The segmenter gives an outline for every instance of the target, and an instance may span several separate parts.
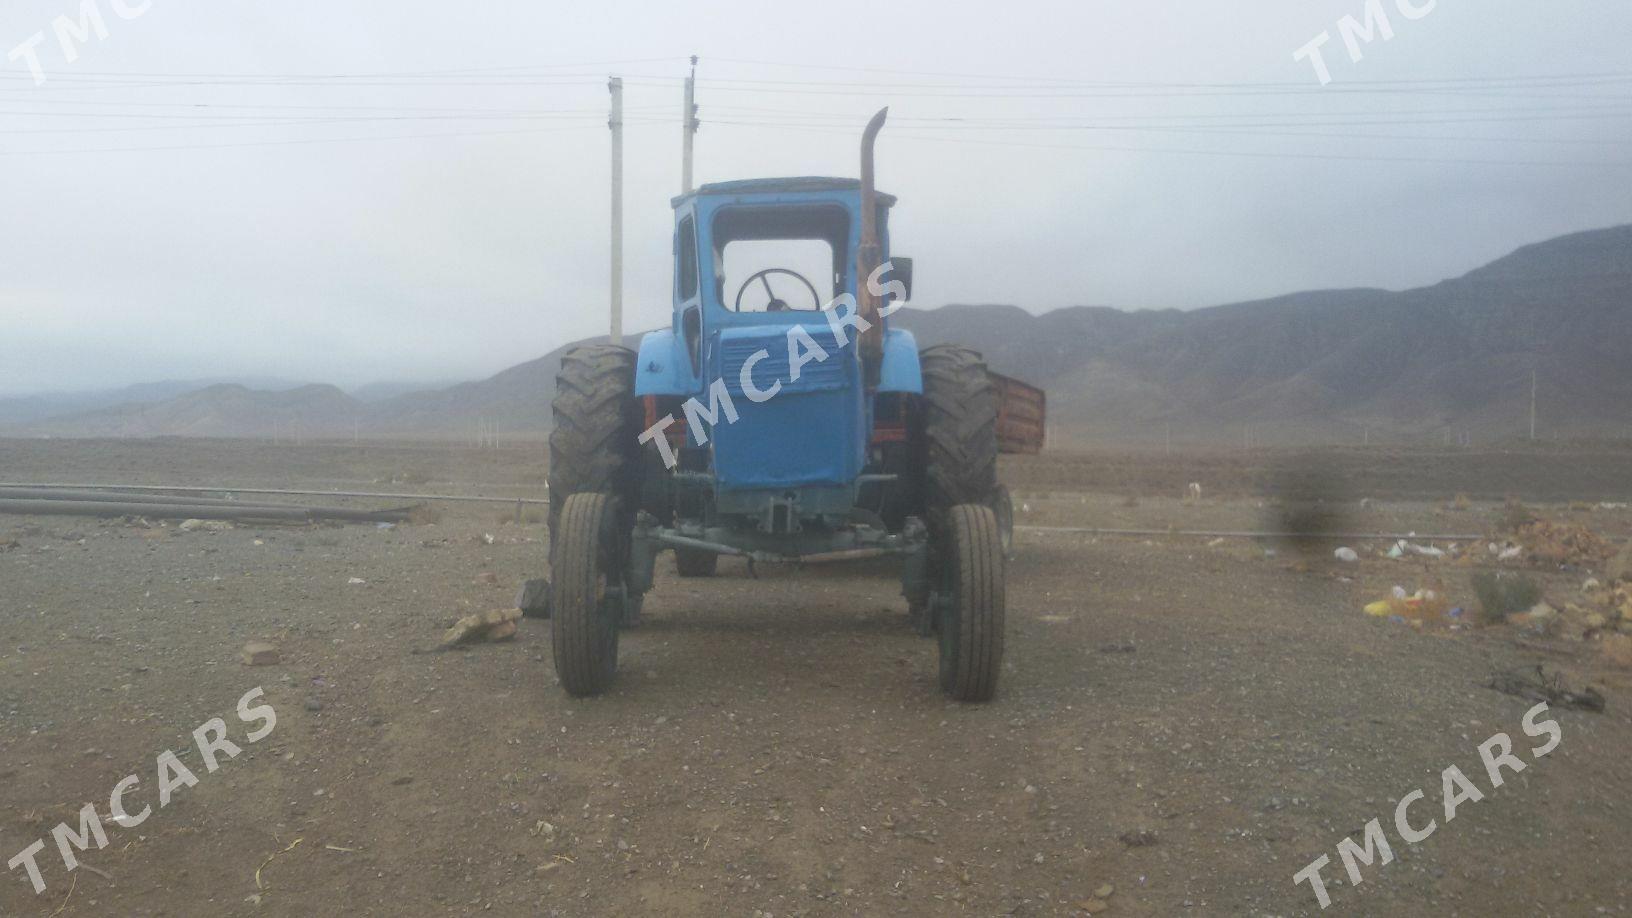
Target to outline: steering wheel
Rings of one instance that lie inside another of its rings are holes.
[[[811,311],[821,310],[821,299],[814,285],[802,275],[792,270],[784,268],[769,268],[757,272],[747,279],[739,289],[734,302],[733,309],[739,312],[743,296],[747,289],[757,280],[763,285],[769,299],[766,308],[766,312],[778,312],[791,310],[789,304],[776,296],[769,283],[768,276],[775,274],[789,275],[804,284],[810,294],[812,302]]]

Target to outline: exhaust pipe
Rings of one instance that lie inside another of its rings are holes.
[[[887,118],[888,106],[879,110],[866,125],[861,142],[861,235],[858,248],[856,281],[857,285],[858,315],[867,323],[867,328],[859,336],[859,349],[867,385],[871,388],[877,385],[882,361],[882,326],[879,314],[881,308],[880,297],[870,289],[867,281],[880,264],[881,252],[877,223],[877,202],[874,173],[874,150],[877,138]]]

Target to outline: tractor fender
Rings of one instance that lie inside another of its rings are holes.
[[[892,392],[921,393],[923,388],[918,346],[913,333],[904,329],[888,329],[884,336],[883,355],[878,392]]]
[[[672,329],[660,329],[645,334],[639,347],[636,373],[635,392],[636,396],[659,395],[691,395],[696,388],[689,357],[682,342]]]

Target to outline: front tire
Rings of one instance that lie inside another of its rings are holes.
[[[961,702],[987,702],[994,696],[1002,661],[1006,612],[1006,564],[995,514],[985,505],[963,504],[950,509],[948,531],[940,546],[939,569],[941,584],[935,600],[940,646],[940,682],[943,692]]]
[[[577,493],[567,498],[558,517],[558,538],[552,539],[552,637],[554,664],[564,690],[576,697],[595,695],[608,690],[616,671],[619,627],[625,606],[622,576],[624,552],[620,551],[616,501],[603,493]]]

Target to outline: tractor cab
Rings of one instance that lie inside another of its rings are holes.
[[[759,179],[708,184],[672,201],[675,214],[675,269],[674,307],[682,325],[688,309],[706,310],[713,326],[763,323],[763,313],[815,312],[828,307],[845,294],[858,299],[856,268],[861,231],[862,189],[859,180],[840,178],[800,177]],[[875,192],[875,218],[883,251],[887,253],[887,216],[895,198]]]
[[[847,517],[855,504],[867,465],[876,398],[879,392],[917,391],[917,348],[909,333],[888,330],[887,313],[909,292],[910,263],[888,261],[888,215],[895,198],[868,190],[855,178],[796,177],[717,182],[675,199],[673,324],[645,338],[637,368],[636,393],[652,400],[654,419],[670,414],[676,421],[664,434],[681,467],[710,472],[716,513],[759,515],[778,502],[778,528],[798,530],[800,518]],[[869,322],[862,312],[871,277],[876,306]],[[869,229],[878,243],[870,261],[863,240]],[[864,226],[869,201],[873,226]]]

